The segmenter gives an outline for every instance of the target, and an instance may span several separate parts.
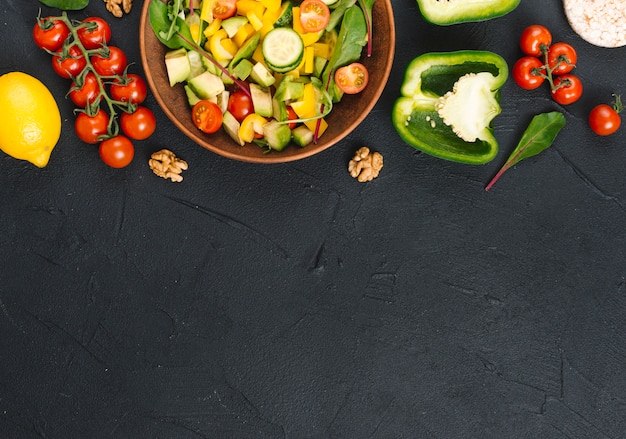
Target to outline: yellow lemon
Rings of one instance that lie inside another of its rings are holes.
[[[0,119],[2,123],[0,130],[0,149],[14,158],[28,161],[40,168],[46,167],[51,154],[59,139],[61,131],[61,118],[58,106],[53,96],[46,86],[36,78],[25,73],[19,72],[11,72],[0,76]]]

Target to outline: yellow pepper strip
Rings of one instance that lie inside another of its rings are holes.
[[[263,126],[269,121],[256,113],[252,113],[247,115],[241,123],[238,132],[240,138],[245,142],[252,142],[254,138],[255,133],[259,134],[263,134]]]
[[[246,15],[250,23],[256,31],[258,31],[263,27],[263,23],[261,19],[254,11],[249,11]]]
[[[301,68],[301,73],[306,74],[312,74],[314,69],[314,48],[310,46],[309,47],[305,47],[304,51],[303,64]]]
[[[292,25],[294,30],[301,35],[305,34],[305,33],[300,21],[300,7],[293,7],[292,10]]]
[[[227,32],[223,29],[221,29],[213,35],[209,41],[209,46],[212,53],[215,58],[219,60],[228,60],[232,59],[237,47],[233,41],[227,38]],[[234,45],[234,51],[232,51],[233,47]]]
[[[330,46],[326,43],[321,43],[317,42],[312,45],[314,50],[314,55],[329,60],[331,55],[330,50]]]
[[[318,131],[318,136],[320,136],[325,132],[328,127],[328,124],[323,117],[319,119],[310,120],[303,123],[312,131],[315,132],[317,126],[317,122],[320,121],[320,127]]]
[[[214,21],[213,12],[212,12],[215,5],[215,0],[204,0],[203,2],[200,16],[201,20],[202,20],[210,24]]]
[[[267,11],[273,11],[277,13],[278,14],[280,10],[281,6],[281,0],[260,0],[261,2],[265,7]]]
[[[301,99],[297,101],[291,103],[292,109],[297,113],[298,117],[303,119],[305,118],[314,117],[316,114],[316,98],[315,91],[314,87],[312,83],[307,83],[304,87],[303,95]]]
[[[221,27],[221,23],[222,21],[223,20],[215,18],[211,23],[204,31],[204,33],[205,37],[209,38],[215,34]]]
[[[238,29],[237,33],[232,38],[235,43],[240,47],[242,46],[244,42],[248,40],[249,37],[253,35],[254,29],[250,23],[247,23]]]
[[[262,17],[265,10],[265,6],[259,1],[255,0],[237,0],[237,15],[247,16],[249,12],[254,12],[258,17]]]

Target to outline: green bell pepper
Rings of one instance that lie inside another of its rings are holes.
[[[492,52],[466,50],[454,52],[428,53],[415,58],[406,69],[404,81],[401,87],[401,96],[395,102],[392,113],[392,122],[400,137],[408,144],[430,155],[452,161],[471,164],[483,164],[492,160],[498,152],[498,144],[491,127],[492,120],[501,112],[499,90],[508,79],[508,67],[506,61],[500,56]]]
[[[421,13],[426,20],[434,24],[441,25],[448,25],[467,22],[484,21],[504,15],[515,9],[519,4],[521,0],[485,0],[481,1],[459,0],[417,0]]]

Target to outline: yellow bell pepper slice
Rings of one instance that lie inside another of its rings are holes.
[[[241,123],[238,132],[240,138],[245,142],[252,142],[255,136],[255,133],[259,134],[263,134],[263,126],[269,121],[256,113],[252,113],[247,115]]]
[[[204,0],[203,2],[200,16],[201,20],[211,24],[214,20],[213,13],[213,9],[215,5],[215,0]]]
[[[317,125],[318,121],[320,122],[320,126],[318,132],[318,136],[320,136],[325,132],[328,127],[328,124],[323,117],[319,119],[310,120],[303,123],[312,131],[315,132]]]
[[[265,10],[265,6],[259,1],[255,0],[237,0],[237,14],[240,15],[247,16],[249,12],[254,12],[258,17],[262,17]]]
[[[305,118],[314,117],[316,114],[316,96],[314,87],[312,83],[307,83],[304,87],[303,95],[301,99],[297,101],[291,103],[291,108],[295,111],[299,118]]]
[[[222,20],[217,18],[215,18],[204,31],[205,38],[209,38],[215,34],[221,28],[221,24]]]
[[[221,29],[213,35],[209,41],[210,50],[215,58],[219,60],[228,60],[232,59],[237,49],[237,47],[233,41],[227,38],[227,32],[223,29]]]
[[[250,36],[252,36],[255,31],[251,24],[248,22],[238,29],[237,33],[232,38],[235,43],[240,47],[242,46],[245,41],[247,41]]]
[[[249,11],[246,15],[250,23],[256,31],[258,31],[262,28],[264,24],[261,19],[254,11]]]
[[[281,0],[260,0],[263,5],[265,6],[267,12],[268,11],[272,11],[277,12],[280,10],[281,4]]]

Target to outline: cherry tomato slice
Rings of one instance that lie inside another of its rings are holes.
[[[619,128],[621,124],[621,118],[618,112],[612,107],[606,104],[600,104],[592,109],[589,115],[588,121],[591,128],[595,133],[601,136],[607,136],[615,133]]]
[[[122,168],[127,166],[132,162],[134,155],[134,147],[130,139],[122,135],[117,135],[117,136],[107,139],[100,143],[99,150],[99,155],[104,163],[113,168]]]
[[[33,29],[33,38],[37,46],[40,48],[54,52],[61,48],[64,42],[70,34],[70,31],[66,24],[59,20],[56,20],[51,17],[42,18],[38,19]]]
[[[577,54],[575,49],[569,44],[563,42],[559,42],[550,46],[548,53],[548,64],[554,75],[560,75],[568,73],[573,70],[577,61]]]
[[[92,104],[100,95],[100,84],[93,72],[89,71],[83,78],[82,84],[78,84],[76,79],[72,84],[69,94],[70,98],[74,104],[81,108],[86,108],[88,104]]]
[[[103,19],[99,17],[90,17],[82,20],[81,26],[77,30],[77,34],[84,47],[89,50],[99,48],[107,44],[111,37],[111,30],[109,24]]]
[[[237,0],[216,0],[212,11],[213,17],[222,20],[229,18],[235,15],[237,8]]]
[[[209,134],[217,132],[220,128],[222,124],[223,115],[219,106],[213,102],[206,100],[202,100],[197,102],[192,109],[192,119],[195,126],[203,132]]]
[[[344,66],[338,69],[335,74],[335,82],[341,91],[347,94],[355,94],[361,92],[366,86],[369,79],[368,70],[363,64],[355,62],[346,66]]]
[[[123,112],[120,117],[120,124],[123,132],[129,137],[136,140],[144,140],[151,136],[155,130],[156,126],[156,119],[153,113],[149,108],[142,106],[137,106],[134,112],[130,113]]]
[[[84,112],[79,112],[75,121],[75,131],[80,140],[89,144],[95,144],[102,140],[102,137],[108,135],[108,126],[110,118],[107,112],[101,109],[99,109],[93,117]]]
[[[540,72],[545,72],[543,64],[537,57],[531,56],[526,56],[517,60],[512,69],[512,76],[515,82],[522,88],[528,90],[536,89],[544,82],[545,78]]]
[[[304,0],[300,6],[300,23],[305,32],[318,32],[324,29],[328,23],[330,18],[330,11],[327,5],[321,0]]]
[[[570,74],[565,74],[555,78],[554,83],[555,88],[552,92],[552,96],[554,101],[562,105],[567,105],[575,102],[582,96],[583,88],[582,83],[578,77]]]
[[[520,38],[520,48],[526,55],[535,56],[541,56],[543,52],[541,51],[548,49],[552,42],[552,36],[549,30],[545,27],[541,25],[535,24],[536,25],[531,25],[524,29]]]

